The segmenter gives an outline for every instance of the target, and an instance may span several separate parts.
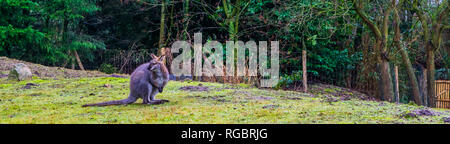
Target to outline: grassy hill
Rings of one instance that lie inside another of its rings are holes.
[[[444,119],[450,116],[450,110],[442,109],[433,109],[411,104],[400,104],[363,100],[357,97],[351,91],[345,94],[351,97],[338,97],[324,93],[309,94],[298,92],[255,88],[244,84],[236,85],[190,81],[170,81],[162,93],[157,95],[157,99],[167,99],[171,102],[160,105],[147,105],[141,104],[142,100],[138,100],[135,104],[120,106],[94,107],[82,108],[83,104],[123,99],[128,96],[129,77],[114,77],[96,72],[99,74],[91,77],[76,76],[78,77],[56,77],[34,76],[32,80],[16,82],[8,81],[6,77],[0,78],[0,123],[444,123]],[[322,91],[340,91],[339,88],[329,88]]]

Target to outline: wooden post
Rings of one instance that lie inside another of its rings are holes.
[[[303,50],[302,53],[302,59],[303,73],[303,77],[302,75],[303,79],[303,90],[306,94],[307,90],[307,73],[306,58],[306,50]]]
[[[436,108],[441,108],[440,105],[439,99],[441,99],[439,97],[440,93],[439,95],[440,91],[440,87],[441,87],[439,82],[441,81],[437,80],[435,82],[435,87],[436,87],[435,91],[436,97]]]
[[[395,72],[394,71],[395,79],[395,90],[396,102],[398,103],[400,102],[399,97],[400,99],[399,94],[399,86],[398,71],[398,66],[395,66],[394,70]]]

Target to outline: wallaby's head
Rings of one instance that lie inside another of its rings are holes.
[[[154,72],[157,73],[158,76],[162,76],[164,75],[164,71],[166,71],[167,67],[166,69],[164,62],[165,57],[164,55],[159,57],[153,54],[151,54],[152,60],[150,62],[149,70]]]

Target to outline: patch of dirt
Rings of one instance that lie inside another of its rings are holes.
[[[418,110],[414,110],[413,112],[417,114],[419,116],[430,116],[441,115],[439,114],[441,113],[437,112],[431,110],[425,109],[422,109]]]
[[[251,96],[250,92],[244,91],[234,91],[233,90],[232,95],[242,95]]]
[[[113,74],[108,77],[122,78],[128,78],[128,77],[124,75]]]
[[[321,102],[329,102],[327,103],[332,104],[334,102],[338,102],[339,100],[333,96],[328,95],[324,95],[322,98]]]
[[[259,97],[248,97],[245,99],[249,99],[260,100],[271,100],[275,98],[271,97],[257,96]]]
[[[217,99],[216,101],[224,103],[227,102],[231,101],[230,100],[222,99]]]
[[[235,90],[240,89],[244,89],[246,88],[232,87],[220,87],[213,89],[218,91],[222,90]]]
[[[186,86],[179,88],[179,90],[192,91],[207,91],[205,92],[209,91],[209,87],[202,86],[200,83],[199,86]]]
[[[229,102],[229,100],[226,100],[224,95],[214,96],[202,96],[196,95],[198,96],[187,96],[187,98],[194,98],[208,100],[214,100],[220,102]]]
[[[19,60],[12,59],[5,57],[0,57],[0,71],[7,71],[9,72],[13,67],[14,69],[14,64],[21,63],[23,63],[29,67],[34,76],[43,77],[58,77],[67,78],[86,77],[106,77],[110,75],[108,75],[98,71],[92,71],[88,70],[84,71],[80,70],[75,70],[57,67],[51,67],[32,63]],[[0,78],[2,78],[3,74],[1,77]]]
[[[450,123],[450,117],[444,117],[443,119],[444,123]]]
[[[32,83],[28,83],[23,87],[21,88],[24,89],[30,89],[36,86],[39,86],[36,84]]]
[[[405,114],[401,114],[400,117],[403,118],[417,118],[418,117],[417,114],[413,113],[403,113]]]
[[[351,100],[351,96],[343,96],[339,98],[339,100],[344,101]]]
[[[8,74],[0,74],[0,78],[8,77]]]
[[[302,100],[302,98],[296,97],[290,97],[285,96],[281,97],[281,99],[286,100]]]
[[[28,96],[42,96],[39,94],[31,94]]]
[[[266,105],[261,108],[266,109],[273,109],[278,108],[281,106],[277,105]]]
[[[427,109],[417,109],[419,110],[414,110],[410,112],[406,112],[401,114],[400,117],[403,118],[416,118],[420,116],[436,116],[442,114],[438,112],[437,112]]]

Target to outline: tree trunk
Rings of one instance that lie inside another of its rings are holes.
[[[429,106],[428,102],[427,89],[427,69],[423,68],[422,78],[423,78],[421,82],[422,87],[421,85],[422,90],[421,88],[422,94],[421,92],[422,99],[421,99],[423,104],[425,105],[423,106]]]
[[[240,0],[237,0],[233,3],[226,0],[222,0],[222,2],[227,19],[228,30],[229,36],[229,40],[236,41],[238,37],[237,36],[239,28],[240,13],[241,9]]]
[[[182,33],[183,37],[183,40],[186,40],[188,36],[188,32],[187,32],[189,24],[189,0],[184,0],[184,4],[183,2],[184,6],[183,8],[184,10],[184,16],[183,20],[184,26],[183,26],[184,28]]]
[[[430,107],[435,107],[435,72],[434,55],[434,51],[430,49],[428,49],[426,54],[427,56],[427,61],[426,59],[427,67],[427,79],[428,77],[427,83],[427,87],[428,87],[427,91],[428,99],[428,103]]]
[[[302,53],[302,59],[303,75],[303,90],[306,94],[308,88],[307,83],[307,65],[306,50],[303,50]]]
[[[390,62],[385,59],[382,59],[379,67],[380,71],[380,75],[379,86],[382,98],[386,101],[392,102],[393,94],[393,90],[392,81],[390,73],[390,68],[389,63]]]
[[[394,95],[393,90],[393,86],[390,68],[390,64],[388,58],[387,51],[386,53],[387,47],[387,42],[386,37],[384,38],[377,38],[377,42],[376,46],[377,46],[379,51],[377,55],[379,63],[380,80],[379,81],[379,90],[382,98],[386,101],[393,102]]]
[[[63,64],[62,66],[64,69],[67,65],[71,60],[71,59],[68,60],[66,59]],[[67,55],[70,56],[71,54],[70,49],[68,52],[67,50]]]
[[[403,63],[405,64],[407,72],[411,86],[413,94],[413,96],[415,103],[419,105],[423,105],[422,101],[420,97],[420,92],[419,87],[415,73],[407,52],[404,48],[400,48],[400,52],[402,56]]]
[[[70,55],[71,59],[71,69],[75,70],[75,56],[74,58],[73,54]]]
[[[395,88],[394,86],[395,90],[395,99],[398,104],[400,101],[399,89],[399,85],[398,70],[398,66],[395,66],[394,71],[394,72]]]
[[[84,66],[83,66],[78,54],[76,50],[72,51],[74,52],[74,55],[77,61],[78,65],[81,70],[85,71]]]
[[[158,48],[160,49],[164,47],[165,35],[165,14],[166,0],[163,0],[162,2],[161,11],[160,28],[159,43]],[[160,52],[160,50],[157,51]],[[160,53],[159,55],[161,55]]]

